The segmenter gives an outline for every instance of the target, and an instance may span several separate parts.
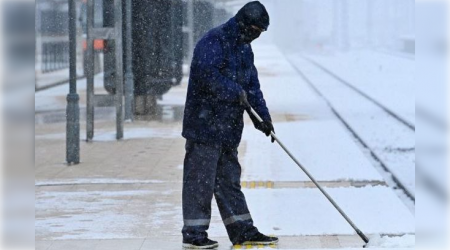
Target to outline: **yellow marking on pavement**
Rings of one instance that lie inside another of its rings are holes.
[[[246,248],[248,249],[252,249],[254,247],[251,245],[247,245]]]
[[[276,248],[276,244],[270,244],[269,247],[274,248]]]
[[[264,245],[260,244],[258,244],[257,247],[260,248],[264,248]]]
[[[241,184],[241,188],[247,188],[251,189],[260,188],[273,189],[274,187],[274,182],[272,181],[241,181],[240,186]]]
[[[241,249],[242,248],[241,245],[234,245],[233,248],[236,249]]]
[[[287,121],[291,121],[306,120],[311,119],[310,116],[306,115],[301,115],[295,114],[297,115],[291,114],[286,114],[285,117]]]

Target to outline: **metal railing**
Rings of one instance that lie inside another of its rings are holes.
[[[42,73],[47,73],[58,70],[65,69],[69,67],[69,41],[59,41],[55,42],[46,42],[42,44],[41,67]]]

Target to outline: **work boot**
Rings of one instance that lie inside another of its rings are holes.
[[[248,238],[242,240],[235,244],[236,245],[265,245],[274,244],[278,242],[278,238],[276,237],[270,237],[258,232],[254,235]]]
[[[183,248],[188,249],[214,249],[218,247],[218,242],[216,241],[211,240],[207,238],[202,238],[204,239],[195,240],[191,242],[188,242],[183,240]]]

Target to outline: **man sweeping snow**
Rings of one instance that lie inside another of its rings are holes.
[[[268,110],[260,88],[257,71],[254,65],[254,57],[250,43],[269,27],[269,16],[264,6],[258,0],[247,4],[232,18],[224,24],[207,32],[195,47],[191,69],[184,115],[182,136],[187,139],[183,181],[183,212],[184,226],[182,230],[184,248],[210,249],[218,247],[218,242],[208,239],[207,231],[211,217],[211,202],[214,195],[224,224],[232,244],[270,244],[278,242],[278,238],[265,236],[255,227],[240,186],[241,167],[238,161],[238,153],[237,149],[241,139],[243,127],[243,114],[246,109],[256,127],[268,136],[274,130]],[[248,110],[250,104],[262,118],[264,122],[259,122]]]

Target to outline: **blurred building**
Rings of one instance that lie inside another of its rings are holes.
[[[415,0],[398,0],[394,1],[388,0],[360,0],[356,1],[348,0],[285,0],[283,1],[271,1],[271,19],[273,26],[273,39],[280,47],[293,51],[309,50],[318,52],[332,49],[345,50],[359,48],[367,48],[394,51],[401,51],[407,53],[414,54],[415,46],[414,27],[415,19]]]

